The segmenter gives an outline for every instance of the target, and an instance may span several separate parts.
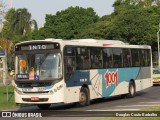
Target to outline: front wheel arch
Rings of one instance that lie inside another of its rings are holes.
[[[81,107],[86,106],[90,104],[90,95],[88,87],[83,87],[80,89],[79,98],[79,102],[77,103],[76,104],[77,107]]]

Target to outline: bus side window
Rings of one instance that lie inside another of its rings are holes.
[[[132,58],[131,54],[131,50],[129,49],[123,49],[123,66],[126,67],[131,67],[132,65],[132,59],[131,56]]]
[[[82,65],[83,60],[79,55],[76,59],[76,69],[78,70],[82,68],[81,63]]]
[[[85,56],[84,55],[83,64],[83,68],[85,69],[89,69],[90,67],[89,57]]]
[[[141,49],[141,56],[140,54],[141,58],[141,66],[150,66],[150,53],[149,52],[151,51],[143,49],[142,51]]]
[[[103,59],[104,65],[103,63],[103,68],[112,68],[113,66],[113,49],[111,48],[104,48],[102,52],[103,52]]]
[[[131,66],[135,67],[139,67],[140,65],[140,56],[141,58],[140,54],[140,50],[138,49],[132,49],[131,53],[132,51],[132,59],[133,65]]]
[[[77,48],[76,49],[76,69],[79,70],[83,70],[90,69],[90,61],[89,52],[90,52],[89,48],[83,47],[79,47]]]
[[[65,60],[66,58],[66,63],[65,61],[66,67],[66,72],[69,73],[69,74],[73,72],[74,70],[75,63],[74,58],[70,57],[66,57]]]
[[[102,49],[100,48],[96,48],[94,47],[89,49],[91,50],[90,54],[91,52],[90,56],[91,60],[91,65],[92,69],[96,69],[104,67],[103,66],[102,52]]]
[[[122,67],[122,48],[113,48],[113,59],[114,63],[113,61],[114,65],[115,68]]]
[[[67,80],[71,79],[70,78],[73,74],[75,70],[75,65],[76,67],[75,62],[75,52],[73,47],[66,47],[64,50],[64,55],[65,53],[64,57],[64,61],[65,71],[65,79]]]
[[[149,66],[151,65],[151,55],[150,50],[147,50],[147,61],[146,65]]]

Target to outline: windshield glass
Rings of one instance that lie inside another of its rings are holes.
[[[37,80],[52,80],[57,79],[62,77],[61,57],[61,54],[59,53],[44,53],[42,54],[21,54],[16,56],[16,67],[17,65],[16,72],[16,79],[20,79]]]

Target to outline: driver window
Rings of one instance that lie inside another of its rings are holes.
[[[65,47],[64,52],[65,54],[64,59],[65,73],[65,79],[67,80],[71,79],[70,78],[73,74],[75,70],[75,65],[76,67],[75,62],[75,51],[73,47]]]

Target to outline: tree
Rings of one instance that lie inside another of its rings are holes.
[[[116,15],[115,18],[112,23],[113,23],[112,26],[110,26],[105,30],[109,32],[105,32],[109,34],[106,35],[109,36],[113,39],[116,38],[122,40],[123,40],[132,44],[147,44],[152,45],[155,43],[156,39],[156,32],[158,29],[158,24],[160,20],[160,16],[159,11],[160,13],[160,8],[157,6],[152,6],[148,5],[148,7],[144,6],[143,6],[141,2],[147,2],[151,3],[154,1],[152,0],[150,1],[140,1],[136,4],[129,4],[126,10],[123,7],[123,12],[119,13],[119,15]],[[114,33],[116,33],[115,36],[114,35],[113,37]],[[119,8],[120,10],[120,7]]]
[[[131,9],[123,13],[118,16],[117,17],[113,22],[111,26],[109,26],[106,30],[107,32],[106,36],[107,36],[111,39],[119,39],[125,42],[127,42],[133,44],[151,44],[154,39],[151,37],[154,33],[154,29],[153,31],[152,26],[149,19],[148,20],[148,16],[150,16],[145,10],[139,9]]]
[[[43,28],[42,28],[38,31],[38,35],[39,36],[35,37],[35,30],[33,36],[32,34],[32,39],[43,38],[54,38],[71,39],[76,38],[76,37],[80,32],[84,28],[88,25],[96,22],[99,18],[96,14],[92,8],[89,8],[85,9],[81,7],[70,7],[67,9],[56,13],[56,15],[46,15],[46,22]]]
[[[13,9],[9,10],[6,14],[5,18],[6,22],[5,20],[2,31],[3,35],[3,37],[4,37],[8,39],[12,40],[12,39],[14,35],[13,30],[11,28],[12,25],[11,22],[14,17],[15,11],[15,9]]]
[[[0,37],[2,37],[2,33],[1,30],[2,32],[3,21],[6,11],[6,7],[4,3],[0,0]]]
[[[14,43],[21,41],[28,40],[28,36],[32,31],[32,29],[38,29],[37,26],[37,24],[35,20],[31,19],[31,15],[28,11],[27,9],[23,8],[24,9],[20,9],[14,10],[16,9],[10,9],[7,13],[5,17],[6,21],[4,22],[4,26],[2,31],[3,33],[3,37],[4,37],[10,40],[13,40]],[[33,27],[35,28],[32,28]]]
[[[129,0],[117,0],[114,4],[115,7],[114,12],[110,15],[106,15],[101,18],[100,18],[98,22],[93,24],[93,25],[88,26],[79,34],[80,38],[86,38],[90,37],[98,39],[111,39],[113,40],[118,39],[125,42],[132,44],[144,44],[155,45],[156,41],[157,41],[156,34],[156,33],[158,29],[158,25],[160,20],[160,16],[159,11],[160,13],[160,8],[157,6],[144,7],[141,2],[143,1]]]
[[[82,38],[86,38],[101,39],[106,39],[106,29],[110,26],[111,22],[111,19],[113,19],[113,16],[111,15],[107,15],[103,16],[102,18],[100,18],[98,22],[91,24],[87,26],[81,31],[80,32],[77,36],[77,38],[81,39]]]

